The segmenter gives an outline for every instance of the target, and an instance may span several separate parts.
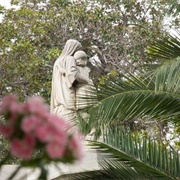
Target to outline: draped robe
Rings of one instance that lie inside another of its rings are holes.
[[[82,77],[78,75],[77,67],[76,64],[75,60],[73,56],[74,52],[81,48],[81,44],[78,41],[74,40],[68,40],[59,58],[55,61],[53,69],[52,81],[51,102],[51,113],[56,114],[65,119],[66,120],[70,121],[74,119],[76,107],[75,98],[75,87],[74,89],[73,84],[77,79],[77,81],[84,77]]]

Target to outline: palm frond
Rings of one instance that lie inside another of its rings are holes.
[[[177,31],[177,34],[179,34],[175,36],[169,35],[165,38],[161,40],[159,40],[154,43],[156,45],[153,45],[147,48],[147,52],[148,52],[150,56],[161,59],[168,60],[176,58],[180,56],[180,32]]]
[[[130,119],[141,118],[153,118],[161,120],[166,120],[170,121],[179,122],[180,114],[180,95],[179,91],[180,87],[180,62],[179,58],[174,61],[170,61],[164,64],[154,72],[154,74],[148,77],[144,77],[144,79],[140,76],[136,77],[129,74],[129,77],[124,80],[120,79],[120,78],[108,80],[106,84],[100,87],[100,93],[101,97],[99,102],[91,108],[90,108],[88,112],[90,115],[89,126],[98,128],[105,125],[112,124],[112,123],[125,121]]]
[[[89,84],[82,85],[78,85],[81,87],[76,87],[76,108],[78,109],[82,109],[84,110],[88,108],[97,103],[97,98],[96,89],[93,83],[89,83]]]
[[[106,80],[105,83],[100,85],[98,90],[98,94],[99,100],[102,100],[110,96],[129,91],[140,90],[154,90],[155,84],[152,74],[147,76],[148,75],[141,74],[139,71],[138,75],[135,76],[135,75],[129,73],[125,75],[126,74],[120,74],[114,77],[109,76]]]
[[[58,177],[54,179],[51,180],[94,180],[92,179],[96,180],[98,179],[99,180],[108,180],[112,178],[111,176],[107,174],[105,170],[98,170],[94,171],[88,171],[70,174],[65,174]]]
[[[111,156],[110,154],[106,155],[103,152],[102,156],[100,153],[98,160],[98,161],[100,165],[106,172],[106,174],[109,174],[111,180],[112,179],[125,179],[132,180],[137,179],[135,180],[148,178],[147,177],[144,173],[138,172],[128,164],[130,163],[126,161],[118,161],[120,160],[116,157]]]
[[[107,171],[108,174],[120,179],[120,178],[125,179],[175,179],[180,176],[180,167],[179,169],[180,161],[180,155],[176,152],[172,152],[165,147],[153,140],[147,137],[141,137],[134,135],[129,131],[125,131],[125,129],[121,127],[113,127],[113,129],[109,129],[105,132],[104,137],[104,142],[92,142],[92,145],[101,153],[102,157],[99,161],[102,168]]]
[[[171,14],[175,16],[176,15],[180,12],[180,5],[179,0],[173,0],[170,4],[169,14]]]
[[[103,140],[100,142],[94,141],[90,141],[90,146],[98,152],[98,160],[100,167],[101,165],[102,170],[93,172],[86,172],[79,174],[71,175],[76,179],[108,179],[141,180],[161,179],[165,180],[174,179],[178,179],[180,176],[180,157],[178,153],[179,152],[171,151],[160,143],[146,136],[142,136],[142,134],[137,135],[137,134],[125,129],[126,128],[120,127],[115,126],[110,128],[106,128],[106,130],[103,134]]]
[[[138,90],[134,91],[130,91],[117,94],[109,97],[101,101],[95,106],[89,110],[90,117],[89,122],[93,127],[97,127],[113,123],[119,121],[123,121],[131,119],[147,117],[164,120],[170,120],[170,119],[175,122],[180,120],[176,118],[180,116],[180,96],[176,94],[172,94],[165,92],[159,92],[157,93],[151,90]]]
[[[171,62],[166,62],[159,68],[154,72],[155,78],[155,90],[156,92],[160,91],[167,92],[175,93],[179,94],[180,92],[180,57],[175,60]]]

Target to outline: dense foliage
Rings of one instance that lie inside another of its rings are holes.
[[[49,102],[51,86],[52,65],[56,59],[60,54],[63,47],[66,41],[71,38],[79,40],[83,45],[90,59],[89,65],[91,69],[91,76],[96,84],[100,76],[108,73],[113,69],[123,72],[133,72],[140,68],[145,64],[154,62],[148,58],[145,51],[145,47],[150,44],[156,39],[164,35],[162,27],[163,19],[167,10],[166,1],[143,1],[139,2],[134,0],[128,1],[100,1],[102,0],[87,1],[49,0],[51,1],[41,0],[35,1],[31,0],[21,1],[15,0],[11,3],[16,6],[11,9],[5,9],[1,8],[3,13],[3,20],[0,26],[0,62],[1,66],[0,73],[1,77],[0,84],[0,96],[10,93],[15,93],[22,99],[35,94],[41,95]]]

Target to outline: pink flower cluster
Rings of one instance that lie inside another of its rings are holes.
[[[41,97],[32,97],[28,99],[26,103],[22,103],[18,102],[17,97],[13,95],[8,95],[3,98],[0,104],[0,116],[4,116],[5,120],[5,124],[0,125],[0,132],[5,138],[9,139],[10,145],[9,149],[11,154],[16,157],[21,158],[25,160],[29,160],[32,156],[35,151],[40,148],[40,147],[44,149],[46,156],[51,160],[57,160],[66,159],[77,160],[81,159],[83,155],[82,146],[81,142],[80,137],[76,131],[74,131],[71,125],[62,119],[57,116],[49,114],[49,108],[43,101]]]

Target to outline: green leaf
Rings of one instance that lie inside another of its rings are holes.
[[[177,31],[177,34],[179,34],[174,36],[170,35],[169,35],[165,38],[161,40],[155,41],[154,45],[151,46],[147,48],[147,50],[150,56],[166,60],[170,60],[176,58],[180,56],[180,36],[179,38],[180,32]]]
[[[152,177],[162,178],[167,179],[176,179],[176,177],[179,177],[180,170],[178,169],[180,160],[180,157],[177,152],[173,152],[173,156],[169,156],[172,152],[161,145],[161,144],[153,140],[149,137],[142,137],[142,141],[138,141],[133,138],[134,135],[129,131],[125,131],[123,127],[108,128],[104,134],[104,142],[100,142],[94,141],[90,142],[91,147],[95,149],[99,152],[98,157],[100,157],[99,163],[103,169],[107,171],[107,173],[113,177],[119,177],[127,179],[132,179],[133,177],[139,179],[144,178],[144,179]],[[132,141],[130,143],[133,147],[134,151],[129,151],[128,146],[129,146],[128,141]],[[138,151],[144,155],[140,156],[135,152]],[[170,162],[173,166],[167,166],[164,164],[169,164]],[[157,159],[153,160],[154,153],[156,158]],[[116,138],[122,141],[115,141]],[[125,148],[122,147],[122,144],[124,144]],[[124,131],[127,136],[124,136]],[[130,174],[126,174],[127,171]],[[174,168],[172,172],[172,167]]]

